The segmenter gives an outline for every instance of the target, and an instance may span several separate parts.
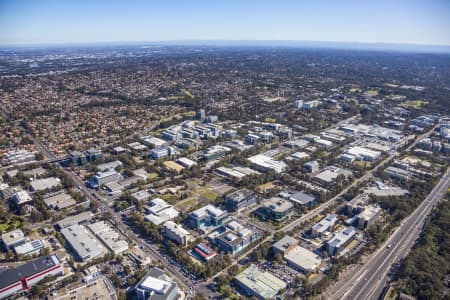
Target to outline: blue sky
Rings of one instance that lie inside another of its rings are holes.
[[[434,44],[450,45],[450,0],[272,0],[239,0],[127,0],[0,0],[0,44],[71,43],[188,40],[287,40],[387,43]]]

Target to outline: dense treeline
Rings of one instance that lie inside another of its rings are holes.
[[[445,279],[450,274],[450,229],[449,225],[450,215],[450,202],[443,200],[437,207],[424,225],[424,229],[415,246],[411,252],[401,264],[397,274],[397,278],[400,291],[413,296],[419,299],[429,300],[436,299],[444,299]]]

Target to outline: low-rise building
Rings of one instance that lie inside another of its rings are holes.
[[[290,212],[294,209],[294,205],[289,201],[278,197],[274,197],[265,201],[260,208],[255,213],[265,219],[270,219],[276,221],[280,221],[287,217]]]
[[[187,246],[188,242],[194,239],[190,232],[183,228],[182,225],[176,224],[177,223],[170,221],[166,221],[163,226],[162,233],[164,237],[165,238],[174,242],[179,245],[183,246]]]
[[[128,251],[128,243],[120,235],[120,234],[113,229],[104,221],[100,221],[95,223],[88,225],[89,230],[105,245],[108,249],[110,251],[116,255],[120,254],[124,252]]]
[[[243,188],[227,195],[226,194],[225,201],[225,202],[227,206],[230,210],[236,210],[245,207],[247,207],[252,204],[256,202],[257,198],[257,195],[251,190],[244,188]]]
[[[174,300],[178,299],[179,295],[179,290],[177,284],[168,277],[164,272],[164,271],[158,268],[152,268],[138,283],[135,288],[136,294],[138,300]]]
[[[103,172],[99,172],[94,175],[89,182],[89,184],[92,188],[96,188],[103,184],[106,184],[112,182],[116,182],[122,179],[123,178],[119,173],[114,170],[110,170]]]
[[[48,276],[58,276],[64,274],[64,269],[62,263],[56,255],[50,255],[48,256],[44,256],[14,268],[8,269],[1,272],[0,281],[0,299],[4,299],[15,294],[27,291],[32,287]]]
[[[63,219],[56,223],[59,228],[62,229],[71,226],[75,224],[81,224],[90,221],[93,217],[93,213],[89,211],[86,211],[79,214],[70,216]]]
[[[75,205],[76,203],[75,199],[73,199],[71,195],[65,192],[61,193],[44,198],[43,200],[47,206],[48,207],[55,210],[59,210]]]
[[[335,166],[330,166],[328,167],[318,174],[314,176],[314,178],[324,184],[329,184],[336,180],[338,176],[342,176],[346,178],[352,175],[352,172]]]
[[[198,243],[193,250],[195,256],[197,256],[202,260],[206,262],[207,262],[214,258],[217,254],[217,252],[213,249],[204,243]]]
[[[61,180],[58,178],[54,177],[50,177],[48,178],[39,179],[32,181],[30,184],[32,192],[33,191],[38,191],[49,190],[57,187],[61,184]]]
[[[396,179],[405,180],[409,180],[411,176],[411,174],[409,171],[402,169],[396,167],[390,166],[383,171],[392,178]]]
[[[13,195],[12,199],[18,206],[28,203],[32,201],[32,197],[26,191],[22,190],[18,191],[16,191]]]
[[[182,157],[177,159],[177,162],[186,168],[189,169],[193,167],[198,164],[196,162],[190,159],[185,157]]]
[[[120,161],[116,160],[113,161],[97,165],[96,167],[99,171],[104,172],[110,170],[114,170],[119,167],[123,165],[124,164]]]
[[[233,255],[241,252],[245,249],[251,244],[256,241],[260,238],[260,233],[246,227],[235,221],[232,221],[220,227],[216,231],[209,235],[209,239],[221,250],[225,252]]]
[[[188,214],[188,220],[192,226],[197,229],[202,229],[202,227],[218,226],[222,224],[222,222],[228,215],[226,212],[219,208],[210,204],[207,205],[196,210]]]
[[[14,247],[14,251],[15,251],[17,255],[24,255],[24,256],[28,255],[32,255],[40,253],[40,252],[45,246],[41,239],[37,239],[39,240],[35,240],[18,245]]]
[[[237,275],[234,280],[240,291],[248,297],[255,297],[262,300],[269,299],[275,299],[275,297],[282,289],[286,288],[287,284],[282,280],[268,272],[264,272],[260,271],[256,265],[251,264],[247,269]]]
[[[380,216],[381,212],[382,211],[380,207],[373,205],[369,205],[365,207],[364,207],[363,211],[360,212],[357,216],[357,224],[358,228],[363,229],[367,228],[368,227],[374,223],[378,218]]]
[[[5,249],[8,251],[17,246],[25,243],[26,239],[25,235],[21,229],[17,229],[12,231],[4,233],[1,236],[2,241]]]
[[[95,258],[103,256],[105,253],[103,246],[101,246],[99,242],[85,227],[81,225],[76,224],[62,229],[61,228],[61,233],[67,242],[70,247],[74,252],[76,259],[82,262],[87,262]]]
[[[287,262],[289,266],[293,267],[293,268],[301,271],[307,273],[316,271],[322,262],[321,257],[313,252],[303,247],[299,246],[296,246],[286,253],[283,258]]]
[[[146,220],[156,225],[160,225],[179,216],[179,213],[173,206],[162,199],[158,198],[154,198],[156,199],[151,200],[148,206],[146,206],[146,211],[149,213],[145,216],[145,220]]]
[[[278,254],[284,255],[290,251],[294,248],[299,244],[298,240],[290,236],[286,236],[284,237],[278,241],[272,246],[272,250],[274,254],[280,253]]]
[[[301,205],[305,205],[309,206],[314,205],[316,201],[316,197],[314,195],[307,193],[303,191],[298,191],[289,195],[288,199],[293,202]]]
[[[330,256],[335,256],[340,254],[345,248],[353,239],[356,234],[356,230],[354,227],[350,226],[334,234],[332,238],[328,241],[327,242],[327,249]]]
[[[257,168],[261,169],[265,171],[272,170],[278,173],[286,172],[287,168],[287,164],[285,162],[273,159],[274,158],[261,154],[259,154],[248,158],[249,161]]]
[[[330,214],[314,225],[312,226],[311,231],[312,235],[315,236],[320,236],[324,234],[326,232],[331,232],[334,226],[338,220],[336,214]]]

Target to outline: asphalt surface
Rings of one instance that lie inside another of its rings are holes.
[[[378,299],[388,279],[388,274],[394,264],[407,255],[410,250],[413,246],[422,229],[425,220],[432,210],[442,198],[450,185],[450,169],[442,178],[426,198],[416,209],[411,215],[406,218],[391,236],[372,256],[368,262],[353,274],[351,278],[343,280],[337,284],[332,296],[326,299]]]

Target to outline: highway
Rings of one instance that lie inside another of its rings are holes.
[[[441,200],[450,184],[450,169],[421,204],[416,209],[416,210],[405,219],[387,241],[372,255],[368,261],[349,278],[341,278],[339,282],[335,285],[329,295],[324,295],[323,298],[330,299],[378,299],[388,279],[388,274],[393,264],[407,255],[409,251],[413,246],[422,229],[425,220],[432,210],[435,205]]]

